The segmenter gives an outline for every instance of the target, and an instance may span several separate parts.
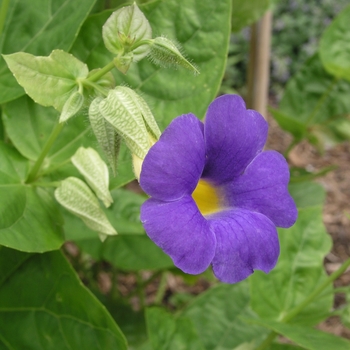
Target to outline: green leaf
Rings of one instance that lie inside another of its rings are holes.
[[[115,237],[112,237],[104,242],[102,249],[102,257],[106,260],[110,262],[116,267],[127,271],[150,270],[168,269],[174,266],[171,258],[167,255],[152,241],[145,235],[119,235]]]
[[[139,46],[140,42],[147,40],[152,38],[152,29],[147,19],[135,3],[133,5],[124,7],[114,12],[108,19],[104,25],[102,34],[105,45],[109,51],[118,56],[123,56],[124,53],[132,52],[132,60],[136,62],[146,56],[149,50],[148,44]]]
[[[35,102],[44,106],[52,106],[59,111],[62,111],[63,106],[69,101],[69,96],[78,90],[78,83],[79,79],[87,78],[88,73],[88,69],[86,65],[67,52],[60,50],[54,50],[48,57],[36,56],[27,53],[21,52],[3,56],[7,64],[19,83],[25,90],[26,92]]]
[[[0,143],[0,162],[1,166],[0,175],[0,244],[5,246],[24,251],[31,252],[42,252],[59,248],[63,242],[62,218],[58,211],[57,205],[48,191],[40,188],[34,188],[24,185],[24,180],[28,163],[16,150],[7,145]]]
[[[103,202],[106,207],[109,207],[113,200],[111,196],[108,188],[109,184],[109,174],[107,166],[96,151],[92,148],[88,148],[80,147],[74,155],[71,160],[74,165],[84,177],[85,180],[90,186],[94,191],[98,198]]]
[[[116,73],[116,81],[121,82],[134,89],[142,96],[151,107],[156,119],[163,129],[174,118],[184,113],[193,112],[202,119],[209,104],[216,97],[225,70],[230,32],[231,0],[214,1],[210,0],[170,0],[165,2],[161,1],[151,2],[140,8],[150,23],[153,31],[178,42],[183,48],[187,58],[197,66],[201,74],[197,76],[189,75],[187,70],[175,70],[156,67],[145,59],[137,64],[131,66],[126,76],[121,73]],[[90,69],[100,67],[109,63],[114,56],[108,54],[102,42],[96,37],[108,15],[104,13],[100,15],[90,17],[85,23],[72,51],[78,58],[87,63]]]
[[[307,132],[307,130],[306,125],[295,118],[289,116],[284,114],[280,111],[272,108],[268,108],[273,117],[277,122],[282,129],[286,131],[291,133],[295,138],[297,140],[302,140]]]
[[[289,184],[289,191],[293,198],[298,208],[305,208],[314,206],[318,206],[324,204],[325,200],[325,190],[320,184],[313,182],[303,182],[297,183]]]
[[[10,1],[10,3],[3,32],[0,38],[0,52],[3,54],[9,54],[22,51],[37,55],[49,55],[52,50],[57,49],[68,51],[71,47],[80,29],[82,24],[90,12],[96,0],[76,0],[68,1],[34,0],[29,2],[25,0]],[[0,57],[0,104],[10,101],[23,95],[24,91],[18,84],[1,56]]]
[[[348,97],[350,93],[350,83],[336,78],[325,71],[317,54],[307,61],[300,70],[288,83],[283,97],[280,104],[279,111],[280,115],[296,120],[299,124],[310,125],[326,123],[334,119],[343,117],[350,112],[350,100]],[[285,127],[282,122],[280,127]]]
[[[319,48],[320,57],[325,68],[329,73],[339,78],[342,78],[350,81],[350,30],[349,26],[350,6],[347,6],[332,22],[322,35]]]
[[[88,227],[97,232],[104,235],[113,235],[117,233],[108,220],[101,208],[97,199],[88,186],[80,179],[73,177],[69,177],[62,181],[60,185],[55,191],[55,197],[58,202],[69,211],[78,217],[81,218]]]
[[[0,339],[8,349],[25,349],[34,348],[38,350],[99,349],[128,349],[125,338],[103,305],[86,289],[64,257],[58,251],[42,254],[31,255],[17,252],[0,246],[0,255],[12,260],[16,267],[0,285],[0,324],[1,332]],[[0,264],[0,277],[6,272],[7,265]]]
[[[279,320],[286,315],[311,294],[327,277],[323,265],[324,258],[331,248],[331,240],[324,228],[322,220],[322,206],[300,208],[298,219],[295,225],[288,229],[280,229],[279,234],[281,253],[276,267],[267,275],[257,270],[250,280],[251,284],[252,308],[262,318],[270,320]],[[307,306],[299,315],[294,318],[291,322],[303,325],[315,325],[329,315],[333,302],[332,293],[326,293]],[[330,285],[328,292],[332,289]]]
[[[248,1],[242,0],[232,0],[232,32],[238,32],[245,27],[253,23],[259,19],[268,9],[270,5],[270,0],[252,0]]]
[[[202,350],[206,349],[202,345],[191,321],[185,317],[180,317],[176,318],[162,309],[158,308],[148,308],[146,311],[146,322],[149,336],[153,349],[172,350],[185,349]]]
[[[183,311],[182,315],[188,318],[192,321],[199,336],[205,348],[209,350],[231,350],[243,343],[255,341],[258,343],[267,332],[260,327],[247,325],[240,317],[249,315],[254,316],[249,306],[250,299],[249,294],[249,288],[247,282],[243,282],[234,285],[220,284],[203,293],[198,297]]]
[[[60,114],[59,122],[61,123],[69,119],[78,113],[82,107],[84,102],[84,96],[78,91],[74,91],[69,97],[66,101],[63,106],[61,116]]]
[[[264,320],[255,320],[254,323],[264,326],[280,334],[306,349],[313,350],[328,350],[332,349],[343,350],[348,350],[350,347],[350,342],[347,340],[325,332],[311,328],[300,326],[287,324]]]

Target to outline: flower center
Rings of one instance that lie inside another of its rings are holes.
[[[196,203],[201,213],[204,215],[212,214],[221,210],[220,199],[216,189],[211,185],[207,182],[203,180],[199,180],[197,186],[192,194],[192,197]]]

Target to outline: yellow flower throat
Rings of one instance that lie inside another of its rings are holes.
[[[222,208],[219,195],[216,189],[211,185],[207,182],[203,180],[199,180],[198,184],[193,193],[192,192],[192,197],[196,203],[202,215],[212,214],[221,210]]]

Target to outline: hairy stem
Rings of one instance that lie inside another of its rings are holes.
[[[315,300],[325,289],[345,272],[350,265],[350,257],[342,264],[340,268],[330,275],[328,277],[325,281],[297,306],[289,312],[282,318],[281,323],[287,323],[299,314],[304,308]],[[255,350],[262,350],[267,349],[278,335],[278,333],[271,331],[267,337]]]
[[[38,158],[30,172],[26,180],[27,184],[31,183],[36,180],[36,179],[44,161],[53,144],[60,133],[64,125],[63,123],[58,123],[53,130],[51,134],[45,144]]]

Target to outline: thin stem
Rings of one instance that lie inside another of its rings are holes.
[[[0,11],[0,36],[1,36],[5,23],[6,18],[10,1],[11,0],[3,0],[2,3]]]
[[[166,271],[162,273],[162,274],[157,292],[155,297],[154,304],[156,305],[160,305],[164,297],[165,291],[166,293],[167,283],[167,273]]]
[[[294,138],[284,153],[284,157],[287,158],[288,158],[289,154],[296,144],[298,144],[299,140],[298,140]]]
[[[51,148],[56,139],[60,133],[64,125],[63,123],[58,123],[53,130],[51,134],[45,144],[43,148],[39,157],[35,163],[27,178],[26,182],[27,184],[31,183],[36,180],[37,177],[43,163],[43,162]]]
[[[316,299],[327,287],[344,273],[350,265],[350,258],[344,262],[340,268],[330,275],[327,278],[321,285],[317,288],[301,303],[299,305],[289,312],[282,318],[281,323],[287,323],[299,314],[305,307]],[[269,347],[269,346],[278,335],[275,331],[271,331],[267,337],[255,350],[263,350]]]
[[[97,81],[106,74],[110,71],[115,67],[114,62],[112,61],[104,67],[100,69],[93,74],[84,81],[96,82]]]

